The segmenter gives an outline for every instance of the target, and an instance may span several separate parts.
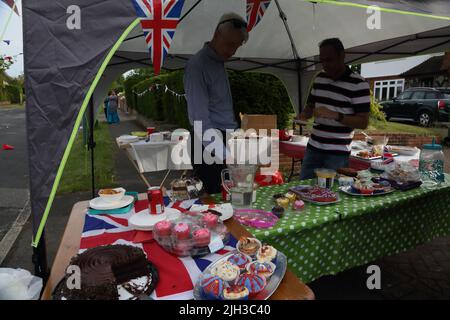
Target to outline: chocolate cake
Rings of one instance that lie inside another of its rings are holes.
[[[73,274],[68,274],[61,282],[55,290],[54,295],[56,299],[81,300],[119,300],[118,285],[129,292],[131,296],[136,299],[142,294],[150,295],[156,280],[154,276],[155,274],[142,249],[125,245],[108,245],[89,249],[84,252],[73,257],[69,265],[79,266],[81,273],[81,289],[68,289],[66,284],[68,278]],[[146,277],[146,283],[142,286],[133,286],[130,281],[141,277]]]

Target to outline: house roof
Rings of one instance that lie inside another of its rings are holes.
[[[441,72],[442,70],[443,63],[445,56],[433,56],[435,57],[431,57],[425,61],[409,70],[403,73],[402,76],[414,76],[426,74],[436,74]]]

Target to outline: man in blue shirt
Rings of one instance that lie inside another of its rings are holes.
[[[233,104],[229,81],[224,63],[234,55],[239,47],[243,45],[248,39],[247,25],[244,19],[236,14],[230,13],[222,16],[217,26],[212,40],[206,43],[202,49],[190,59],[185,68],[184,83],[190,123],[194,127],[195,122],[201,122],[202,130],[196,130],[190,135],[193,139],[192,146],[201,145],[205,153],[209,153],[216,160],[214,164],[205,163],[205,159],[196,159],[195,152],[199,153],[200,150],[195,150],[191,154],[195,175],[203,181],[205,190],[208,194],[219,193],[221,184],[220,173],[225,168],[226,150],[224,146],[224,141],[203,141],[203,133],[208,130],[213,129],[220,131],[224,140],[226,136],[225,130],[235,129],[238,127],[233,108]],[[221,149],[223,152],[213,152]]]

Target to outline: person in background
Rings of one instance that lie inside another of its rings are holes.
[[[106,121],[108,119],[108,115],[107,110],[108,109],[109,97],[111,94],[111,92],[108,92],[108,95],[105,97],[104,102],[104,109],[105,117]]]
[[[318,168],[336,169],[348,167],[351,150],[350,145],[352,141],[355,129],[365,129],[368,125],[370,109],[370,87],[367,81],[358,74],[352,71],[345,63],[345,51],[342,42],[337,38],[330,38],[320,43],[320,60],[324,70],[316,76],[304,111],[297,118],[304,121],[314,117],[314,125],[300,172],[300,180],[315,178],[314,170]]]
[[[118,110],[118,98],[114,90],[110,94],[109,99],[107,117],[108,124],[111,124],[120,123],[120,121],[117,110]]]
[[[239,126],[235,118],[232,98],[228,76],[226,71],[225,64],[248,39],[247,24],[242,17],[234,13],[229,13],[222,16],[215,30],[212,41],[206,43],[202,49],[190,59],[185,68],[184,83],[190,123],[194,126],[194,121],[202,121],[203,134],[207,129],[215,129],[221,131],[223,138],[226,138],[225,129],[235,129]],[[224,163],[226,150],[224,141],[204,142],[199,132],[191,133],[191,138],[201,142],[202,151],[208,152],[217,160],[215,164],[209,165],[205,163],[202,156],[202,163],[195,163],[194,152],[191,152],[191,159],[193,163],[194,175],[203,181],[205,192],[209,194],[219,193],[221,189],[221,171],[226,167]],[[216,146],[223,149],[224,154],[214,154],[212,151]],[[192,148],[197,143],[191,143]]]
[[[119,94],[119,99],[120,109],[127,114],[129,113],[128,110],[128,108],[125,95],[123,92]]]

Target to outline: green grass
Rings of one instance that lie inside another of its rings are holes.
[[[421,136],[432,136],[443,137],[447,136],[447,129],[437,128],[432,127],[428,128],[421,127],[417,125],[412,125],[401,123],[387,121],[385,122],[377,120],[371,119],[368,128],[364,130],[356,130],[357,133],[363,131],[367,133],[396,133],[415,134]],[[312,130],[313,120],[309,121],[308,129]]]
[[[58,194],[82,191],[87,191],[91,190],[91,160],[90,152],[83,144],[83,133],[80,131],[76,139],[65,168],[58,190]],[[94,132],[95,136],[96,147],[94,151],[95,163],[95,182],[96,188],[110,187],[114,186],[115,173],[114,170],[114,151],[113,142],[106,123],[99,123]]]
[[[364,131],[369,133],[370,132],[375,133],[373,132],[392,133],[398,133],[415,134],[421,136],[442,136],[443,130],[439,128],[432,128],[434,127],[426,128],[419,126],[387,121],[385,122],[371,119],[370,123],[368,128]]]

